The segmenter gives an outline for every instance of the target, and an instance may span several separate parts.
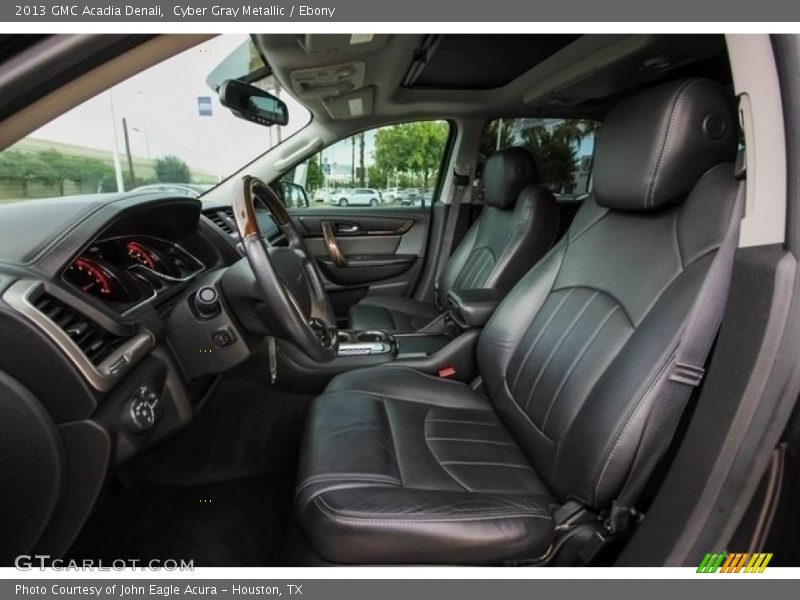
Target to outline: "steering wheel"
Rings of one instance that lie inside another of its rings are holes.
[[[258,178],[247,176],[243,180],[242,194],[235,197],[232,205],[236,224],[250,268],[255,278],[260,298],[265,304],[270,315],[271,327],[276,336],[294,343],[311,358],[321,362],[328,362],[335,358],[338,339],[333,310],[316,263],[309,254],[303,239],[283,204],[273,189]],[[256,216],[256,203],[261,204],[268,212],[288,242],[288,246],[267,246]]]

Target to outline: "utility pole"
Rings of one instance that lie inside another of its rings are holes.
[[[112,151],[115,173],[117,189],[118,192],[125,192],[124,182],[118,148],[119,143],[116,122],[116,116],[113,98],[113,92],[109,90],[109,100],[110,104],[113,139],[113,146]]]
[[[360,158],[359,185],[364,188],[365,185],[365,158],[364,154],[365,150],[365,135],[362,131],[359,136],[360,148],[359,152],[360,154]]]
[[[126,118],[124,116],[122,120],[124,140],[130,178],[132,188],[136,187],[135,175],[130,146],[129,136]]]
[[[351,136],[351,186],[355,186],[355,136]]]

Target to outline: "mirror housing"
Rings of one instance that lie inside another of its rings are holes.
[[[287,209],[296,208],[308,208],[309,202],[306,191],[304,187],[295,183],[281,180],[279,181],[280,189],[280,195],[283,201],[284,205]]]
[[[233,78],[224,82],[219,89],[219,98],[222,105],[230,109],[233,114],[240,118],[266,126],[279,125],[288,125],[288,108],[284,102],[270,93],[248,83]]]

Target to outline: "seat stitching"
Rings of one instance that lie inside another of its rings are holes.
[[[484,254],[484,259],[479,270],[474,274],[469,288],[478,288],[483,287],[484,282],[491,272],[496,261],[493,252],[488,248]],[[485,276],[484,272],[488,270]]]
[[[652,208],[654,205],[656,182],[659,177],[664,155],[675,128],[675,121],[674,117],[678,114],[679,108],[683,101],[684,93],[701,80],[695,79],[687,82],[678,89],[670,100],[669,114],[662,128],[661,136],[661,148],[654,164],[651,164],[648,183],[644,200],[644,206]]]
[[[562,378],[549,404],[541,426],[543,431],[546,427],[547,422],[552,409],[555,405],[557,399],[574,370],[592,345],[608,321],[620,306],[616,304],[600,322],[575,357]]]
[[[456,289],[462,287],[462,282],[466,281],[472,274],[478,261],[477,258],[481,255],[480,252],[483,248],[473,248],[468,257],[467,260],[455,280],[453,286]]]
[[[433,422],[454,423],[461,424],[476,425],[492,427],[500,427],[500,425],[495,423],[475,421],[460,420],[446,419],[438,419],[432,418],[428,421]]]
[[[558,352],[566,339],[572,331],[577,323],[585,313],[598,295],[600,292],[594,292],[594,294],[586,301],[581,309],[573,318],[566,329],[562,333],[559,339],[555,345],[551,350],[546,360],[540,369],[528,395],[523,411],[527,412],[534,394],[542,377],[549,366],[556,353]],[[543,425],[539,428],[543,430]]]
[[[581,284],[575,285],[554,288],[551,293],[575,289],[583,289],[593,291],[605,296],[618,305],[624,315],[631,325],[635,327],[635,322],[619,298],[605,290],[586,284]]]
[[[602,469],[597,477],[595,484],[592,491],[595,503],[597,503],[600,487],[606,472],[616,452],[623,437],[631,425],[635,417],[644,405],[646,399],[660,380],[662,376],[669,366],[671,357],[675,348],[671,345],[670,350],[663,359],[663,363],[656,371],[653,377],[636,403],[628,413],[622,422],[622,426],[618,428],[618,432],[615,436],[613,443],[609,445],[603,455],[605,457]]]
[[[533,509],[526,512],[520,511],[498,512],[499,511],[486,512],[474,511],[461,515],[443,516],[445,515],[418,513],[415,518],[407,518],[408,513],[380,513],[356,511],[347,511],[331,507],[323,498],[318,496],[313,501],[320,510],[335,520],[348,521],[393,522],[397,521],[426,523],[435,522],[453,522],[491,520],[510,518],[538,518],[552,520],[550,513]]]
[[[423,434],[428,450],[444,472],[448,475],[459,485],[465,490],[472,493],[474,490],[448,469],[440,458],[438,454],[431,445],[428,436],[428,422],[429,424],[428,415],[430,414],[430,410],[426,412],[423,428]]]
[[[432,441],[437,441],[441,442],[446,441],[450,441],[468,443],[476,443],[512,447],[516,448],[519,447],[515,444],[507,442],[461,438],[432,437],[428,438],[425,440]]]
[[[440,463],[443,465],[478,466],[489,466],[507,468],[513,468],[534,471],[533,468],[527,465],[520,465],[507,463],[484,461],[445,461]]]
[[[396,445],[394,432],[386,404],[385,397],[381,403],[384,413],[389,431],[396,468],[401,488],[403,485],[402,470],[400,465],[399,456]]]
[[[541,338],[553,320],[564,304],[576,288],[570,288],[564,296],[559,302],[545,321],[540,330],[528,347],[523,358],[520,362],[515,375],[509,389],[514,389],[524,367]],[[528,329],[534,325],[536,318],[535,314]],[[553,293],[551,288],[551,294]]]
[[[299,483],[297,487],[298,492],[312,485],[329,481],[350,481],[359,482],[382,483],[392,484],[400,486],[402,482],[396,478],[390,476],[366,475],[339,473],[334,473],[330,474],[313,476],[306,479]]]

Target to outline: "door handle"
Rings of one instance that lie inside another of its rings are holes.
[[[326,247],[330,258],[334,265],[339,268],[347,267],[348,263],[347,259],[342,252],[339,246],[330,223],[326,221],[322,221],[321,227]]]
[[[350,223],[345,223],[337,222],[335,225],[337,233],[346,234],[352,234],[356,233],[360,231],[360,227],[356,224]]]

